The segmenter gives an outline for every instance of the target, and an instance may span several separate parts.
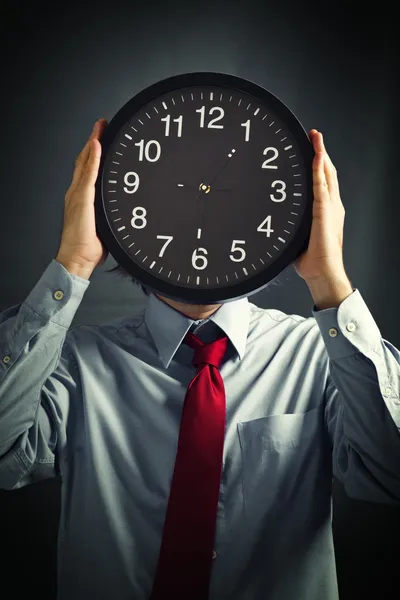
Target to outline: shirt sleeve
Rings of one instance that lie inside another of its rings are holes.
[[[68,330],[90,281],[75,275],[71,275],[57,260],[53,259],[25,301],[0,313],[0,489],[9,490],[22,487],[30,483],[58,475],[55,458],[57,453],[62,450],[66,442],[66,421],[71,401],[79,392],[72,364],[73,359],[68,347]]]
[[[400,351],[382,337],[379,329],[358,289],[354,290],[338,307],[317,311],[315,304],[312,311],[322,335],[329,360],[329,372],[325,392],[325,415],[333,452],[333,474],[343,484],[348,496],[357,499],[382,503],[399,504],[400,497]]]

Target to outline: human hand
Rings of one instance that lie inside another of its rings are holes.
[[[322,133],[313,128],[309,134],[315,153],[313,161],[313,191],[314,197],[311,233],[307,250],[302,253],[294,263],[295,270],[307,283],[322,279],[340,279],[346,276],[343,261],[343,237],[345,210],[340,197],[337,171],[327,153],[324,145]]]
[[[101,153],[100,138],[108,122],[104,119],[100,119],[95,124],[91,134],[86,144],[76,159],[72,182],[65,196],[64,221],[60,245],[56,258],[69,272],[88,279],[95,268],[104,263],[108,256],[108,252],[97,235],[96,229],[94,203],[95,195],[95,184],[97,179]]]

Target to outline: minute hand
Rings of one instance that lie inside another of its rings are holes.
[[[232,149],[230,153],[229,152],[228,157],[226,161],[220,170],[216,175],[214,178],[208,185],[211,187],[211,185],[215,182],[222,172],[226,167],[230,161],[230,160],[235,152],[235,149]]]

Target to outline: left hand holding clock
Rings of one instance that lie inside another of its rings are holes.
[[[314,196],[312,225],[308,248],[297,259],[294,264],[295,269],[299,276],[304,279],[308,286],[318,309],[330,308],[326,305],[338,306],[354,290],[346,274],[343,261],[343,237],[345,210],[340,196],[337,172],[325,148],[322,134],[313,128],[309,134],[315,153],[313,161],[313,192]]]

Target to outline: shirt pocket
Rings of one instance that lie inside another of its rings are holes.
[[[320,492],[316,491],[318,487],[318,480],[324,478],[325,483],[331,481],[331,474],[325,450],[326,446],[323,412],[317,407],[305,413],[285,414],[274,415],[237,423],[242,459],[242,481],[245,515],[252,519],[259,519],[266,515],[281,513],[288,509],[292,515],[296,506],[305,508],[310,507],[318,498],[319,494],[325,494],[327,490],[326,485],[322,485]]]

